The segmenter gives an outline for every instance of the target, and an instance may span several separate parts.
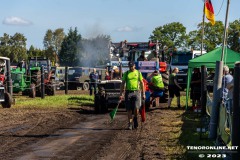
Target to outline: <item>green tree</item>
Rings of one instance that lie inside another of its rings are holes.
[[[240,53],[240,19],[238,20],[233,21],[235,22],[229,23],[228,36],[228,47],[235,51]]]
[[[20,33],[18,33],[14,34],[11,38],[11,55],[9,56],[12,62],[18,62],[24,59],[27,59],[27,53],[26,44],[26,40],[27,40],[24,35]]]
[[[160,26],[154,29],[151,36],[150,35],[150,40],[155,41],[157,41],[158,40],[161,45],[161,48],[168,47],[168,48],[179,47],[186,47],[186,41],[188,37],[187,38],[186,31],[186,27],[182,26],[184,25],[178,22],[171,22],[173,23],[166,24],[162,26]]]
[[[50,30],[51,29],[47,30],[47,31],[44,37],[43,43],[44,45],[45,51],[46,49],[46,53],[48,57],[48,58],[52,59],[55,63],[58,63],[58,56],[61,49],[61,47],[63,40],[65,36],[64,30],[63,28],[59,28],[54,31]]]
[[[27,40],[24,35],[20,33],[16,33],[12,36],[7,35],[9,34],[4,33],[3,37],[0,37],[1,44],[0,47],[0,53],[2,56],[9,57],[11,61],[15,63],[27,58],[26,40]]]
[[[205,50],[210,51],[214,49],[218,46],[222,45],[223,40],[223,36],[224,26],[222,22],[220,21],[216,21],[215,25],[213,27],[210,22],[206,23],[205,23],[204,27],[204,31],[203,42]],[[198,30],[193,31],[189,32],[189,36],[188,45],[193,47],[194,48],[200,49],[201,47],[202,29],[202,23],[199,23],[198,26]]]
[[[195,31],[190,31],[188,35],[189,39],[188,37],[188,44],[192,49],[196,50],[200,50],[201,48],[201,42],[202,44],[201,39],[201,34],[202,32],[198,30],[193,30]]]
[[[48,57],[45,55],[45,51],[40,49],[34,48],[34,47],[32,44],[27,52],[28,57],[45,57],[43,56]]]
[[[59,51],[59,56],[60,64],[63,65],[71,66],[75,66],[79,65],[81,57],[80,50],[80,46],[81,36],[82,35],[78,34],[78,31],[76,27],[74,30],[71,27],[70,29],[67,36],[66,35],[62,43],[60,53]]]
[[[90,39],[85,39],[81,41],[82,53],[81,65],[84,66],[93,67],[98,65],[102,65],[106,63],[106,60],[109,56],[109,47],[110,41],[111,39],[109,35],[98,35],[97,37]]]
[[[5,33],[4,33],[3,37],[0,37],[0,55],[5,57],[9,57],[11,53],[11,48],[10,43],[11,39],[10,35],[9,35]]]

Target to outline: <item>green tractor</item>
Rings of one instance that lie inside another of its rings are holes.
[[[13,85],[13,93],[17,93],[26,91],[26,90],[30,85],[30,81],[27,81],[26,78],[27,77],[26,74],[26,70],[25,68],[17,67],[18,68],[13,68],[11,69],[11,73]]]
[[[29,66],[25,66],[25,68],[21,65],[15,69],[12,69],[13,85],[13,93],[17,93],[21,91],[23,95],[29,95],[29,97],[35,98],[36,96],[40,96],[41,94],[41,67],[43,64],[44,68],[44,77],[45,93],[48,95],[55,95],[56,89],[56,88],[53,81],[51,76],[50,65],[50,60],[45,58],[38,57],[36,58],[30,58],[28,62]]]

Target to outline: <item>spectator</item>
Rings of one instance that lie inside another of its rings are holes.
[[[174,94],[177,98],[177,105],[179,109],[180,107],[180,90],[182,89],[178,83],[177,80],[177,74],[179,71],[179,70],[177,67],[172,70],[172,74],[169,77],[169,87],[168,85],[169,92],[168,107],[169,108],[170,108],[172,100],[174,98]]]
[[[149,57],[147,57],[149,61],[159,61],[159,58],[156,51],[154,50],[147,56]]]
[[[153,91],[152,95],[150,96],[154,98],[151,99],[151,103],[156,97],[159,97],[163,95],[164,89],[164,85],[161,74],[158,74],[160,73],[156,70],[148,77],[151,78],[151,84],[150,82],[148,86],[149,88],[149,89]]]
[[[105,74],[105,80],[111,80],[111,76],[110,76],[108,71],[106,71]]]
[[[145,51],[142,51],[140,56],[138,57],[137,61],[147,61],[147,58],[145,56]]]
[[[94,89],[94,94],[96,94],[97,83],[98,81],[99,76],[97,72],[96,71],[96,67],[95,69],[94,67],[93,72],[91,72],[89,76],[90,80],[90,89],[89,87],[90,91],[90,95],[92,95],[92,89]]]
[[[229,67],[225,65],[223,68],[223,72],[222,83],[222,96],[221,96],[224,104],[228,98],[228,90],[227,86],[232,80],[233,82],[233,77],[230,73],[229,75]]]
[[[194,68],[194,73],[192,75],[191,86],[191,90],[190,97],[192,100],[192,107],[195,107],[195,105],[200,105],[201,89],[201,76],[200,69],[198,68]]]
[[[150,90],[157,91],[162,91],[164,90],[164,86],[161,74],[158,74],[160,73],[156,70],[147,78],[151,78],[151,83],[149,83],[149,86],[148,86]]]
[[[232,115],[233,100],[233,90],[234,86],[234,82],[233,78],[231,82],[227,84],[226,88],[228,89],[228,94],[227,98],[228,98],[227,108]]]
[[[120,90],[120,100],[124,99],[123,98],[123,92],[125,89],[125,103],[126,109],[128,113],[128,123],[129,123],[128,127],[131,131],[133,128],[138,128],[138,122],[137,118],[141,104],[141,92],[142,90],[143,99],[145,99],[145,91],[142,74],[137,69],[136,71],[134,62],[130,61],[128,65],[129,66],[129,70],[125,72],[122,78],[122,82]],[[134,118],[133,119],[132,114],[134,114]],[[126,90],[125,87],[125,83],[126,85]],[[141,86],[141,90],[140,92],[140,88]],[[140,82],[140,86],[139,84]],[[133,123],[134,121],[134,125]]]
[[[112,77],[112,79],[120,79],[120,72],[118,67],[117,66],[113,66]]]

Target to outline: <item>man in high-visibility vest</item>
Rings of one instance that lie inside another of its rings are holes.
[[[149,88],[150,90],[159,91],[163,91],[164,89],[164,85],[161,74],[158,74],[160,73],[156,70],[149,76],[151,79],[151,83],[149,83]]]
[[[151,78],[151,83],[148,84],[149,89],[153,91],[152,95],[151,96],[153,97],[151,101],[152,102],[156,97],[160,97],[163,96],[164,89],[164,85],[161,74],[158,74],[160,73],[156,70],[148,77]]]

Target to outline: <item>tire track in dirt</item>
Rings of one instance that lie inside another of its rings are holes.
[[[147,113],[147,121],[141,124],[138,130],[123,130],[119,131],[115,137],[113,138],[108,146],[103,147],[99,155],[96,156],[96,159],[103,160],[109,160],[118,158],[119,159],[133,159],[131,160],[140,159],[173,159],[178,157],[182,155],[184,151],[178,143],[178,137],[173,137],[180,134],[181,130],[181,115],[183,112],[183,110],[175,110],[161,109],[157,109]],[[169,147],[171,151],[170,153]]]
[[[26,148],[30,145],[37,142],[40,139],[47,137],[54,131],[61,127],[71,124],[79,120],[79,114],[68,110],[58,109],[51,109],[47,108],[43,109],[28,109],[26,108],[18,109],[11,108],[6,110],[0,110],[0,127],[1,125],[0,132],[0,159],[14,159],[15,156],[20,155],[26,152]]]
[[[90,159],[99,152],[99,148],[102,146],[114,136],[114,133],[119,129],[121,129],[122,121],[119,121],[111,127],[108,121],[109,119],[108,114],[104,115],[88,115],[84,121],[71,127],[64,128],[47,137],[33,145],[29,146],[27,150],[30,151],[23,155],[16,158],[20,160],[29,159],[53,159],[59,157],[70,159],[74,157],[78,159]],[[124,115],[119,115],[120,118]]]

